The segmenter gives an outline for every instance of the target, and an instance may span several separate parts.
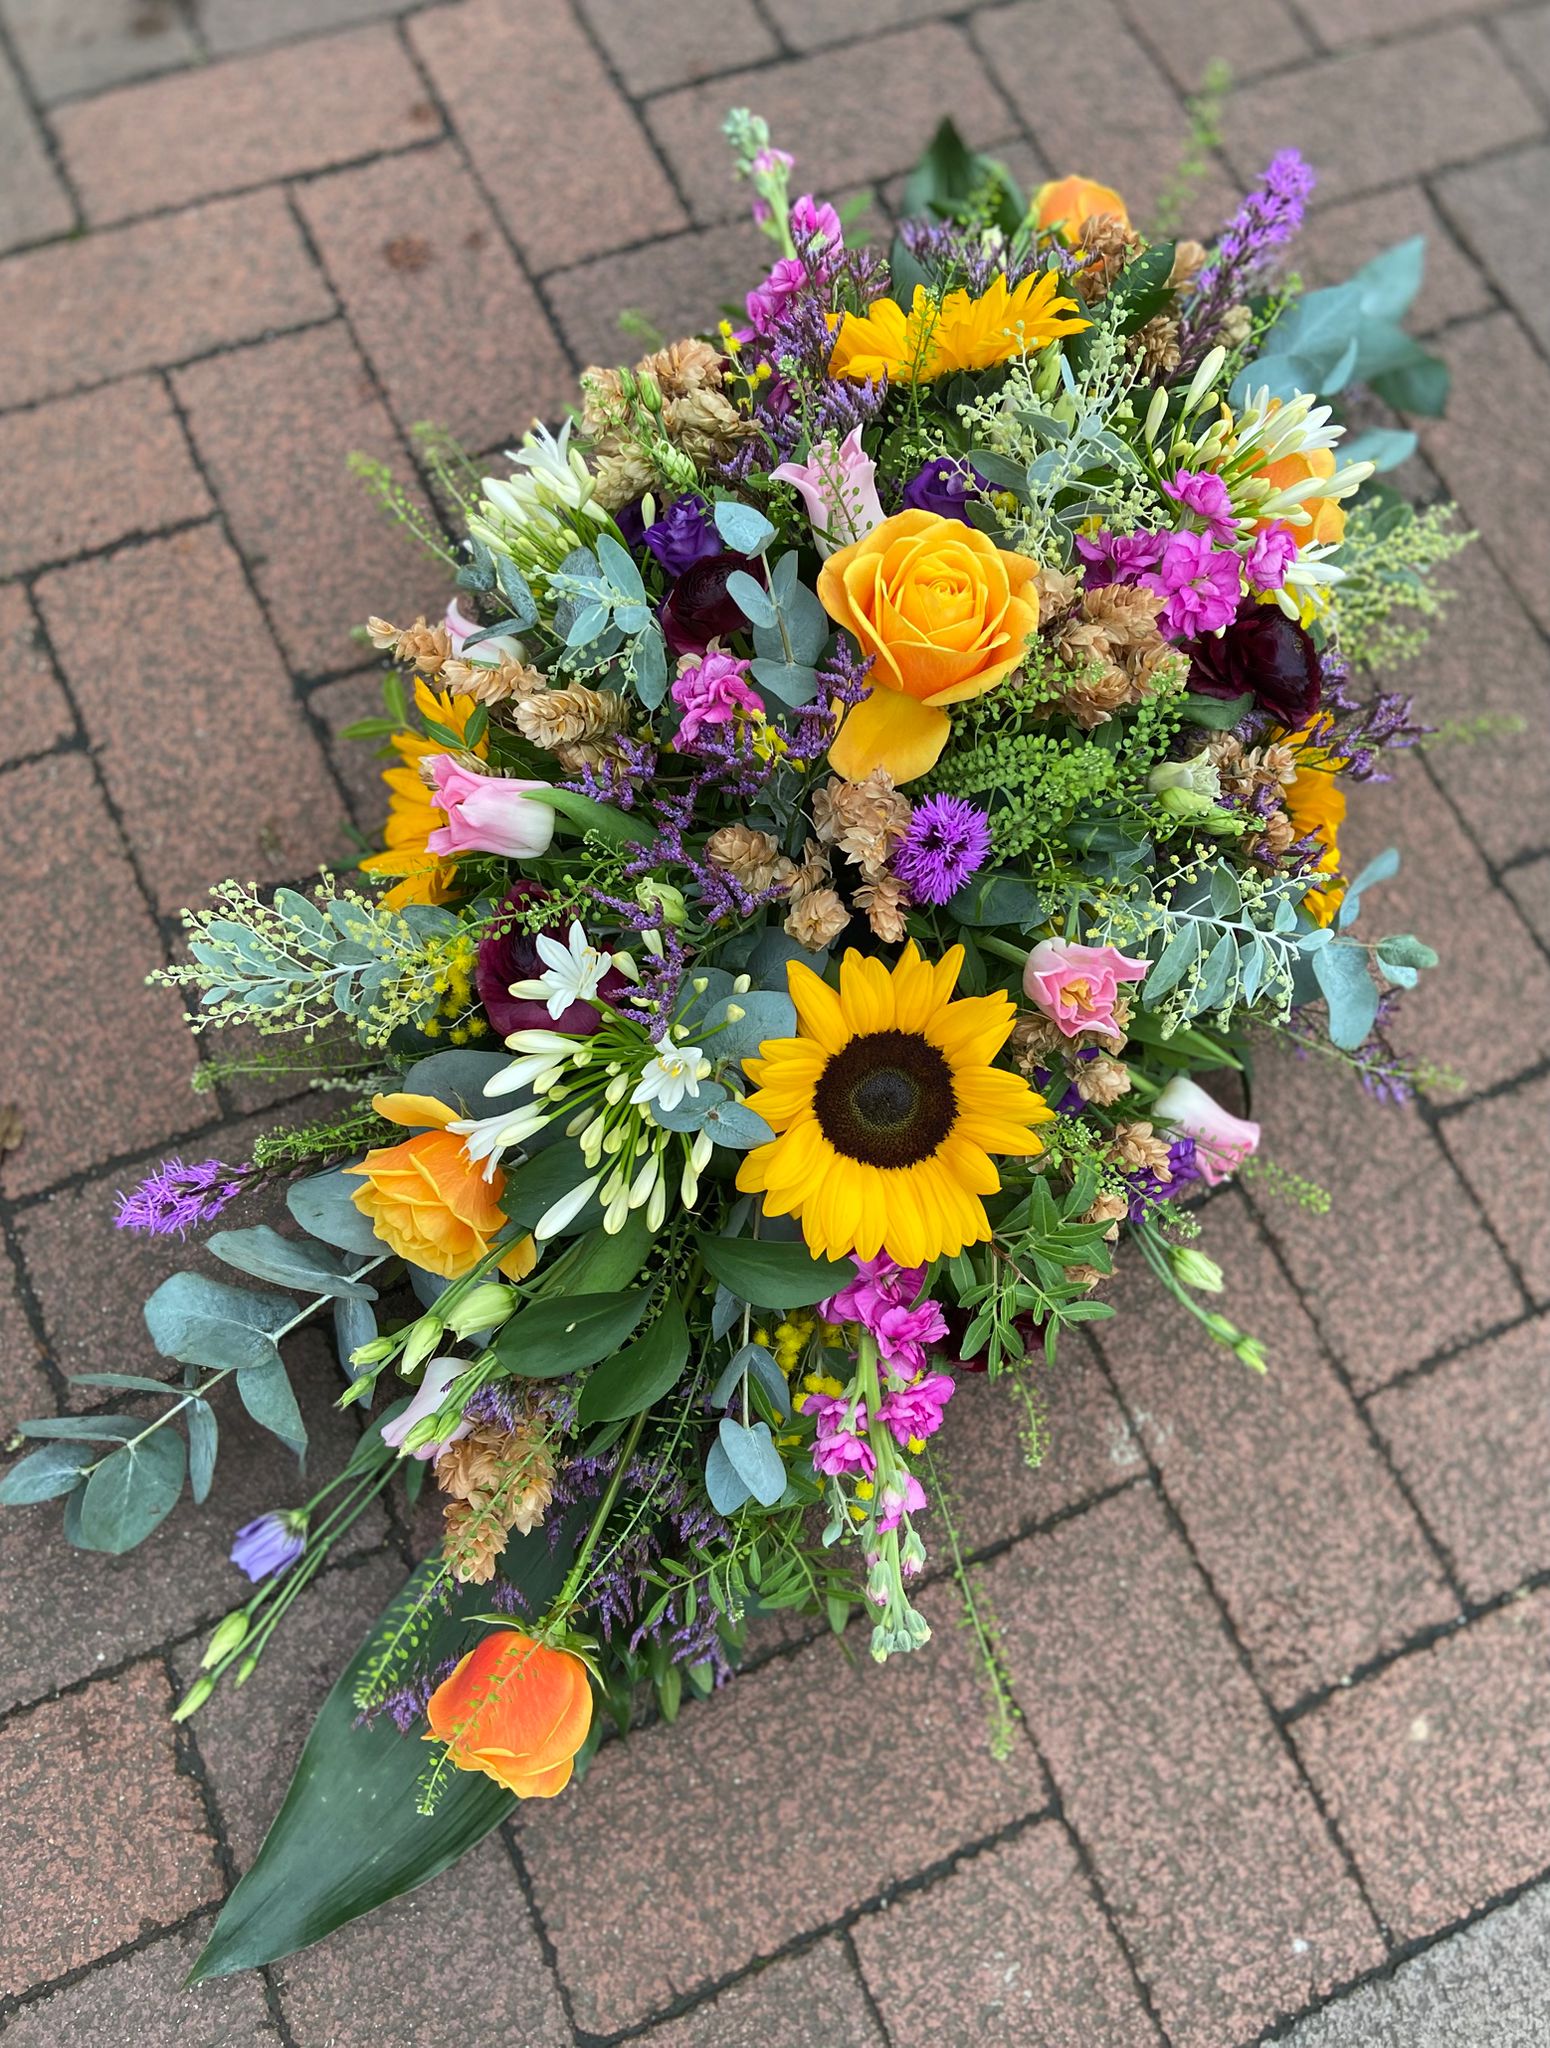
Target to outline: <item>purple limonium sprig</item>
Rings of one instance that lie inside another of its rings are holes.
[[[436,1666],[405,1682],[357,1715],[355,1726],[368,1728],[384,1713],[391,1718],[401,1734],[408,1735],[423,1722],[430,1697],[457,1666],[458,1658],[450,1657],[439,1662]],[[494,1603],[499,1606],[499,1588]]]
[[[274,1510],[244,1525],[236,1532],[230,1555],[232,1561],[254,1584],[285,1571],[301,1556],[306,1546],[307,1513],[303,1510]]]
[[[129,1193],[118,1192],[115,1227],[157,1235],[185,1237],[190,1229],[214,1221],[229,1204],[245,1192],[258,1173],[252,1164],[231,1165],[214,1157],[188,1166],[175,1155],[163,1161]]]
[[[927,798],[917,807],[893,860],[894,871],[916,902],[939,906],[945,904],[985,863],[992,839],[987,814],[964,798],[942,794]]]
[[[1050,253],[1039,253],[1032,242],[1018,257],[1004,244],[987,238],[981,229],[952,222],[937,222],[921,219],[901,222],[898,235],[907,251],[943,290],[962,288],[977,296],[986,291],[998,275],[1005,273],[1009,287],[1014,287],[1038,270],[1050,268]]]
[[[1180,334],[1181,374],[1191,371],[1211,348],[1227,309],[1264,285],[1271,272],[1276,251],[1294,237],[1302,223],[1306,204],[1316,182],[1314,171],[1294,148],[1278,152],[1267,167],[1261,186],[1248,195],[1223,229],[1210,259],[1198,274],[1186,308]]]

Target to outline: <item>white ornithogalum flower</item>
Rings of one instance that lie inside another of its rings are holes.
[[[1251,448],[1260,449],[1266,467],[1294,453],[1334,447],[1346,432],[1344,425],[1334,420],[1331,406],[1317,404],[1313,393],[1297,392],[1289,401],[1274,400],[1266,386],[1248,392],[1233,421],[1234,455],[1240,457]]]
[[[557,1234],[580,1212],[597,1188],[600,1176],[594,1174],[584,1179],[554,1203],[539,1219],[534,1228],[534,1236],[541,1240]]]
[[[517,1110],[480,1119],[457,1119],[448,1124],[447,1128],[464,1137],[464,1148],[471,1162],[484,1162],[484,1178],[491,1182],[505,1152],[523,1143],[550,1121],[551,1111],[530,1105]]]
[[[636,1105],[655,1104],[668,1111],[674,1110],[685,1097],[698,1098],[700,1080],[709,1075],[712,1066],[697,1046],[676,1044],[669,1033],[663,1040],[657,1053],[646,1065],[629,1099]]]
[[[505,1044],[519,1056],[485,1083],[485,1096],[497,1097],[513,1093],[531,1085],[537,1093],[537,1083],[559,1073],[575,1057],[578,1040],[565,1034],[540,1030],[524,1030],[509,1035]]]
[[[571,1005],[579,1001],[596,1006],[600,984],[614,962],[611,953],[591,946],[579,921],[573,921],[563,942],[545,933],[537,934],[536,949],[545,966],[541,975],[510,984],[509,993],[514,997],[544,1001],[552,1019],[558,1020]]]
[[[1337,551],[1340,543],[1316,543],[1302,547],[1287,573],[1283,585],[1272,594],[1277,605],[1288,617],[1306,622],[1307,616],[1322,612],[1334,587],[1345,579],[1347,571],[1335,561],[1326,559]]]

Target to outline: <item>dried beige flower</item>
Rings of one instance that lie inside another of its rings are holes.
[[[828,945],[848,925],[850,914],[836,892],[829,888],[819,888],[806,893],[794,902],[783,924],[787,934],[810,950],[818,950]]]
[[[1107,295],[1131,259],[1144,245],[1142,237],[1117,215],[1103,213],[1090,216],[1078,228],[1077,241],[1086,258],[1084,266],[1075,279],[1076,291],[1086,304],[1096,304]]]
[[[410,628],[401,629],[374,614],[367,622],[367,630],[374,646],[381,651],[390,652],[394,660],[414,669],[417,674],[429,678],[437,675],[451,654],[450,637],[444,624],[428,625],[423,616],[418,617]]]
[[[865,879],[874,880],[882,872],[909,825],[914,810],[884,769],[876,768],[862,782],[848,782],[834,776],[814,794],[812,810],[815,829],[821,843],[838,846],[852,864],[860,868]]]
[[[1101,1107],[1111,1105],[1130,1091],[1132,1084],[1131,1072],[1125,1063],[1101,1052],[1095,1058],[1073,1062],[1070,1071],[1072,1080],[1083,1100]]]
[[[1171,1177],[1168,1143],[1156,1135],[1150,1121],[1125,1122],[1116,1126],[1111,1138],[1110,1155],[1127,1171],[1146,1171],[1167,1182]]]
[[[450,1497],[444,1512],[443,1551],[459,1583],[488,1583],[512,1529],[524,1535],[542,1523],[552,1498],[554,1464],[546,1439],[521,1421],[512,1430],[499,1423],[477,1424],[468,1436],[442,1450],[435,1463],[436,1483]]]
[[[730,875],[747,893],[758,894],[780,883],[788,886],[798,873],[792,862],[783,854],[773,834],[735,822],[719,828],[707,837],[705,852],[710,863],[719,870]]]
[[[475,701],[493,705],[524,697],[548,686],[543,672],[504,655],[497,663],[484,663],[452,657],[442,667],[440,680],[448,689],[474,697]]]
[[[901,944],[906,936],[904,913],[909,894],[895,874],[883,872],[858,887],[853,894],[856,908],[866,913],[872,933],[886,944]]]
[[[516,703],[514,715],[518,729],[530,742],[551,752],[566,744],[595,739],[619,731],[628,720],[628,705],[620,692],[575,685],[561,690],[549,690],[525,696]]]

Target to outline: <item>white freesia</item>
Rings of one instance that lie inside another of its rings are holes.
[[[657,1053],[646,1065],[629,1100],[637,1106],[655,1104],[668,1111],[675,1109],[686,1097],[698,1099],[700,1080],[710,1073],[711,1065],[697,1046],[677,1045],[668,1036]]]
[[[596,1006],[600,984],[614,963],[612,953],[592,947],[579,921],[573,921],[563,942],[543,932],[536,937],[536,948],[545,965],[542,975],[510,984],[509,992],[514,997],[544,1001],[551,1017],[557,1020],[577,1001]]]

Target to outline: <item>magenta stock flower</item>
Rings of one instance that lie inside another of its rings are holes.
[[[1270,592],[1281,588],[1298,552],[1296,537],[1291,527],[1281,522],[1273,522],[1255,537],[1244,558],[1244,574],[1251,587],[1258,592]]]
[[[792,237],[800,255],[807,261],[817,275],[826,275],[834,260],[843,250],[843,229],[838,212],[830,203],[817,201],[813,195],[805,193],[792,202],[789,218]]]
[[[928,1347],[941,1343],[947,1332],[947,1321],[939,1304],[932,1300],[917,1302],[926,1268],[900,1268],[885,1253],[869,1260],[852,1259],[858,1272],[854,1281],[819,1305],[819,1313],[830,1323],[857,1322],[874,1337],[890,1379],[897,1385],[914,1378],[924,1369]]]
[[[1089,1030],[1112,1032],[1115,1028],[1114,1005],[1122,983],[1142,981],[1150,963],[1128,958],[1111,945],[1092,947],[1062,939],[1045,939],[1032,949],[1024,966],[1023,985],[1026,996],[1070,1038]]]
[[[927,1508],[928,1500],[924,1488],[914,1473],[907,1472],[902,1475],[902,1482],[885,1486],[879,1497],[876,1527],[880,1533],[886,1533],[898,1527],[905,1515],[918,1513]]]
[[[535,800],[527,793],[548,787],[543,782],[475,773],[449,755],[429,756],[426,764],[432,777],[432,801],[447,815],[447,825],[428,834],[426,844],[431,853],[454,856],[476,851],[518,859],[532,859],[546,852],[554,834],[555,814],[552,806]]]
[[[807,265],[798,257],[778,259],[767,276],[746,295],[745,302],[748,320],[755,333],[760,336],[768,335],[785,305],[806,287],[808,280]]]
[[[1157,621],[1161,632],[1172,638],[1185,638],[1220,629],[1234,618],[1241,593],[1241,568],[1237,553],[1217,547],[1208,533],[1189,531],[1168,536],[1156,569],[1140,576],[1140,583],[1167,599]]]
[[[763,702],[746,680],[751,664],[722,651],[710,650],[701,657],[684,662],[671,688],[671,697],[684,714],[675,742],[682,749],[692,749],[703,727],[729,724],[738,713],[763,713]]]
[[[819,1435],[814,1444],[812,1456],[815,1470],[825,1477],[840,1477],[851,1475],[869,1478],[876,1468],[875,1454],[864,1438],[850,1431],[841,1430]]]
[[[1232,541],[1236,532],[1236,523],[1229,493],[1222,479],[1211,471],[1194,472],[1180,468],[1171,482],[1163,482],[1162,491],[1185,511],[1201,521],[1205,531],[1218,541]]]
[[[1077,536],[1075,546],[1085,563],[1084,581],[1087,588],[1100,588],[1118,582],[1133,583],[1157,564],[1166,536],[1146,531],[1120,535],[1104,527],[1092,536]]]
[[[950,1375],[937,1371],[908,1386],[888,1392],[879,1405],[878,1416],[902,1447],[913,1441],[927,1438],[940,1428],[945,1407],[955,1390],[955,1383]]]

